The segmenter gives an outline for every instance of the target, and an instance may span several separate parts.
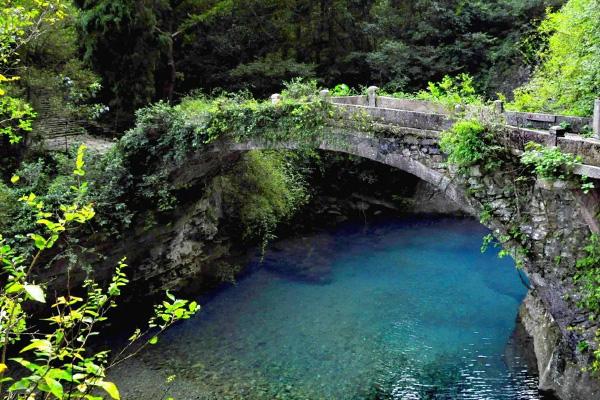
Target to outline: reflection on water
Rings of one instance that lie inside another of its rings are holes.
[[[347,225],[332,232],[278,243],[265,258],[264,265],[240,281],[237,286],[223,290],[208,302],[197,317],[174,328],[150,351],[116,371],[113,378],[128,390],[124,397],[131,400],[160,399],[166,391],[178,399],[539,399],[535,380],[519,357],[505,358],[506,345],[514,328],[518,307],[526,292],[511,261],[497,259],[493,253],[480,254],[479,249],[485,230],[471,219],[432,219],[418,221],[406,220],[387,221],[369,226]],[[164,378],[177,374],[174,384],[164,384]]]

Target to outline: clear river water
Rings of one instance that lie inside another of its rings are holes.
[[[530,374],[524,360],[509,345],[519,306],[527,291],[511,259],[497,259],[495,251],[480,252],[482,238],[488,231],[471,219],[426,217],[417,219],[397,219],[368,224],[347,224],[328,232],[283,241],[275,244],[262,262],[255,260],[250,271],[234,285],[220,290],[209,299],[203,299],[201,312],[194,318],[173,328],[150,350],[120,367],[111,378],[119,383],[126,400],[165,399],[172,395],[176,400],[209,399],[499,399],[524,400],[541,398],[536,389],[536,377]],[[166,382],[169,375],[177,375],[171,383]]]

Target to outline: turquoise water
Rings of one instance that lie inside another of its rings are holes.
[[[526,293],[512,262],[507,259],[500,260],[491,252],[482,255],[479,249],[486,230],[472,220],[431,218],[424,220],[395,220],[369,225],[347,225],[328,233],[289,240],[275,245],[263,262],[234,286],[223,290],[207,301],[198,316],[172,329],[157,346],[117,372],[115,379],[130,390],[124,394],[126,399],[159,399],[166,391],[178,399],[538,399],[535,377],[528,374],[524,361],[506,351],[520,303]],[[173,373],[178,377],[167,385],[163,379]]]

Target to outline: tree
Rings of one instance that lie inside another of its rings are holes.
[[[175,42],[180,40],[185,32],[200,23],[224,12],[233,4],[233,0],[204,1],[184,0],[76,0],[77,7],[81,7],[80,28],[85,60],[102,76],[104,88],[103,97],[113,111],[116,127],[128,126],[132,121],[134,111],[154,101],[161,100],[170,101],[173,97],[177,72],[176,65]]]
[[[526,111],[558,112],[567,114],[587,116],[592,114],[594,99],[600,97],[600,18],[600,3],[595,0],[570,0],[562,9],[549,15],[540,27],[540,32],[548,37],[548,47],[540,54],[541,62],[530,82],[515,91],[515,100],[512,107]]]

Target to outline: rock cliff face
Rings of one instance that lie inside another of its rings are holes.
[[[136,226],[125,233],[122,240],[101,244],[97,248],[101,254],[108,255],[95,270],[99,279],[105,279],[120,257],[126,256],[129,267],[127,272],[131,282],[125,293],[130,300],[139,299],[145,300],[154,296],[162,296],[165,290],[171,290],[186,294],[198,294],[225,281],[231,281],[244,263],[246,250],[237,240],[240,234],[238,227],[228,221],[224,214],[221,188],[216,178],[226,173],[239,160],[237,154],[219,158],[205,155],[189,162],[184,169],[174,171],[172,175],[173,180],[180,189],[178,193],[180,200],[176,209],[170,213],[157,216],[153,214],[139,216]]]
[[[581,367],[573,362],[570,349],[565,344],[558,325],[545,309],[543,303],[533,294],[528,295],[521,307],[519,316],[527,332],[532,336],[539,374],[539,386],[540,390],[549,392],[563,400],[600,399],[600,386],[597,381],[582,371]]]

